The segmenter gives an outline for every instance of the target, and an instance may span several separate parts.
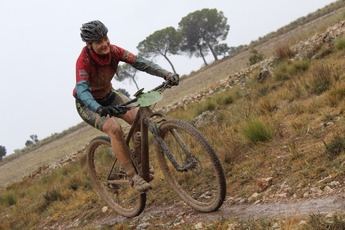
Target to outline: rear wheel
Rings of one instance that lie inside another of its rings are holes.
[[[97,193],[108,205],[110,207],[120,214],[127,217],[133,217],[139,215],[144,209],[146,201],[146,193],[141,194],[132,188],[130,180],[126,173],[120,165],[111,149],[110,139],[104,136],[100,136],[93,139],[90,143],[87,149],[88,169],[92,184],[94,189]]]
[[[224,172],[218,157],[213,149],[202,135],[193,126],[186,122],[178,120],[169,120],[161,124],[159,128],[160,136],[156,138],[157,146],[157,154],[160,166],[168,182],[181,198],[189,205],[195,209],[202,212],[211,212],[216,210],[221,206],[224,201],[226,193],[226,182]],[[170,151],[170,156],[166,153]]]

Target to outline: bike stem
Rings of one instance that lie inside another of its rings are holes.
[[[168,83],[169,82],[164,82],[155,88],[147,92],[157,91],[163,88],[167,88],[170,87]],[[137,97],[125,103],[121,104],[121,106],[126,106],[133,103],[138,101],[138,97],[143,93],[141,92],[137,95],[135,96]]]

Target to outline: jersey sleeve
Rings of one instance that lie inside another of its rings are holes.
[[[141,71],[143,71],[152,75],[153,75],[164,78],[169,74],[171,73],[158,65],[142,57],[138,56],[135,61],[132,65],[135,68]]]
[[[80,100],[81,100],[83,104],[93,111],[95,111],[101,106],[94,98],[91,93],[90,87],[89,84],[89,74],[86,67],[81,60],[78,59],[76,66],[76,97]]]
[[[169,74],[171,73],[158,65],[148,60],[147,60],[140,56],[137,56],[126,50],[122,48],[115,46],[114,47],[117,56],[119,57],[118,59],[131,65],[135,68],[141,71],[157,76],[164,78]]]

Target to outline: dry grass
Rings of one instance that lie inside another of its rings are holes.
[[[196,104],[190,105],[187,111],[182,108],[170,113],[170,116],[191,120],[200,113],[200,109],[205,110],[213,110],[221,113],[223,118],[216,123],[199,129],[217,151],[226,171],[229,194],[235,197],[248,197],[259,190],[256,182],[258,178],[273,177],[275,182],[270,189],[272,193],[279,192],[280,184],[284,181],[291,189],[287,196],[303,197],[303,191],[297,188],[313,183],[329,175],[341,178],[345,176],[340,164],[345,160],[345,156],[334,140],[334,132],[341,132],[345,130],[344,119],[336,115],[343,105],[336,100],[342,100],[341,96],[333,96],[333,104],[326,103],[333,91],[340,87],[337,83],[341,77],[337,75],[335,68],[331,83],[321,96],[315,96],[311,91],[307,90],[315,72],[319,74],[325,72],[317,68],[324,68],[324,64],[320,67],[319,60],[311,61],[311,66],[301,74],[291,75],[291,79],[279,84],[273,79],[266,80],[265,85],[249,84],[247,89],[231,89],[217,94]],[[38,223],[40,216],[50,216],[50,223],[66,218],[62,217],[78,209],[91,213],[89,219],[94,215],[102,215],[99,211],[103,203],[97,199],[90,187],[87,177],[83,175],[80,167],[73,164],[35,181],[22,183],[8,188],[6,192],[2,193],[3,201],[0,206],[2,211],[12,208],[9,215],[19,217],[22,221],[16,222],[11,217],[1,224],[5,227],[21,227],[26,225],[33,226]],[[154,191],[150,193],[148,205],[172,204],[179,199],[166,183],[163,176],[158,168],[154,157],[152,157],[153,165],[156,166],[155,180],[153,181]],[[287,229],[296,224],[296,220],[263,220],[239,223],[243,226],[260,227],[270,226],[277,222],[282,226]],[[289,91],[296,86],[305,89],[303,94],[292,93],[288,96],[291,102],[281,95]],[[330,129],[320,129],[320,122],[332,121],[336,123]],[[329,56],[323,63],[330,63],[339,54],[335,53]],[[266,92],[260,98],[259,104],[255,95],[262,91],[263,86]],[[216,224],[216,226],[228,225],[230,221]],[[254,133],[254,138],[242,131],[247,128],[250,135]],[[98,212],[93,208],[86,206],[91,203],[97,208]],[[248,122],[256,117],[254,124],[250,126]],[[324,144],[324,140],[331,147],[327,148]],[[307,222],[311,227],[315,222]],[[27,188],[24,194],[22,187]],[[256,138],[263,135],[264,139]],[[329,153],[334,153],[330,159]],[[295,80],[304,78],[305,81]],[[37,201],[29,203],[32,199]],[[336,114],[332,116],[324,114]]]
[[[292,58],[295,54],[287,44],[278,44],[274,51],[274,54],[277,59],[280,60]]]
[[[217,123],[199,128],[217,151],[224,165],[228,182],[228,191],[231,196],[247,198],[258,191],[256,180],[263,177],[274,177],[274,183],[270,189],[272,194],[278,193],[280,186],[283,182],[292,189],[287,196],[303,197],[303,191],[299,188],[312,184],[329,175],[340,180],[345,177],[344,170],[345,155],[343,149],[343,142],[336,139],[336,134],[345,132],[345,120],[341,115],[345,107],[343,101],[345,93],[343,81],[345,77],[341,68],[345,66],[342,49],[338,49],[319,60],[288,61],[284,59],[274,67],[275,77],[267,80],[262,84],[252,81],[244,88],[235,88],[218,93],[212,97],[188,106],[187,110],[182,108],[169,113],[169,116],[190,121],[202,112],[211,110],[221,114],[221,118]],[[76,162],[43,177],[14,184],[0,192],[0,228],[7,229],[33,228],[40,224],[52,225],[56,221],[69,221],[74,218],[81,217],[85,220],[92,219],[103,215],[100,211],[103,204],[91,189],[89,180],[80,166]],[[82,149],[90,139],[100,134],[93,129],[85,128],[71,133],[60,139],[5,164],[0,167],[0,184],[5,185],[17,180],[40,166]],[[186,96],[213,85],[215,81],[226,78],[246,65],[250,54],[248,50],[229,59],[225,59],[184,79],[180,87],[165,92],[165,98],[162,104],[172,103]],[[293,39],[309,36],[313,32],[323,30],[330,23],[339,19],[344,10],[340,10],[315,22],[297,28],[287,35],[277,36],[268,44],[260,43],[255,47],[266,55],[274,52],[273,48],[280,44],[291,44]],[[178,198],[167,185],[160,171],[156,169],[153,192],[149,195],[149,204],[173,204]],[[264,220],[235,223],[240,226],[255,229],[266,229],[277,223],[284,229],[292,229],[301,219],[287,219],[283,220]],[[316,223],[325,224],[324,217],[318,216],[306,220],[306,226],[315,227]],[[220,229],[234,222],[229,220],[215,224],[215,229]],[[254,128],[247,124],[252,118],[256,118]],[[337,219],[332,222],[342,227],[343,221]],[[153,165],[158,166],[153,156]],[[331,121],[330,127],[324,124]],[[290,56],[282,52],[281,56]],[[256,138],[263,135],[264,139]]]

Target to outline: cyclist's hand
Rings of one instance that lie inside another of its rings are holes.
[[[113,116],[118,116],[124,114],[128,111],[128,108],[124,106],[121,106],[118,105],[114,106],[100,106],[97,110],[96,112],[101,116],[108,116],[106,115]]]
[[[165,78],[166,82],[167,80],[168,82],[171,86],[175,86],[179,84],[179,75],[177,74],[172,73],[168,74]]]

